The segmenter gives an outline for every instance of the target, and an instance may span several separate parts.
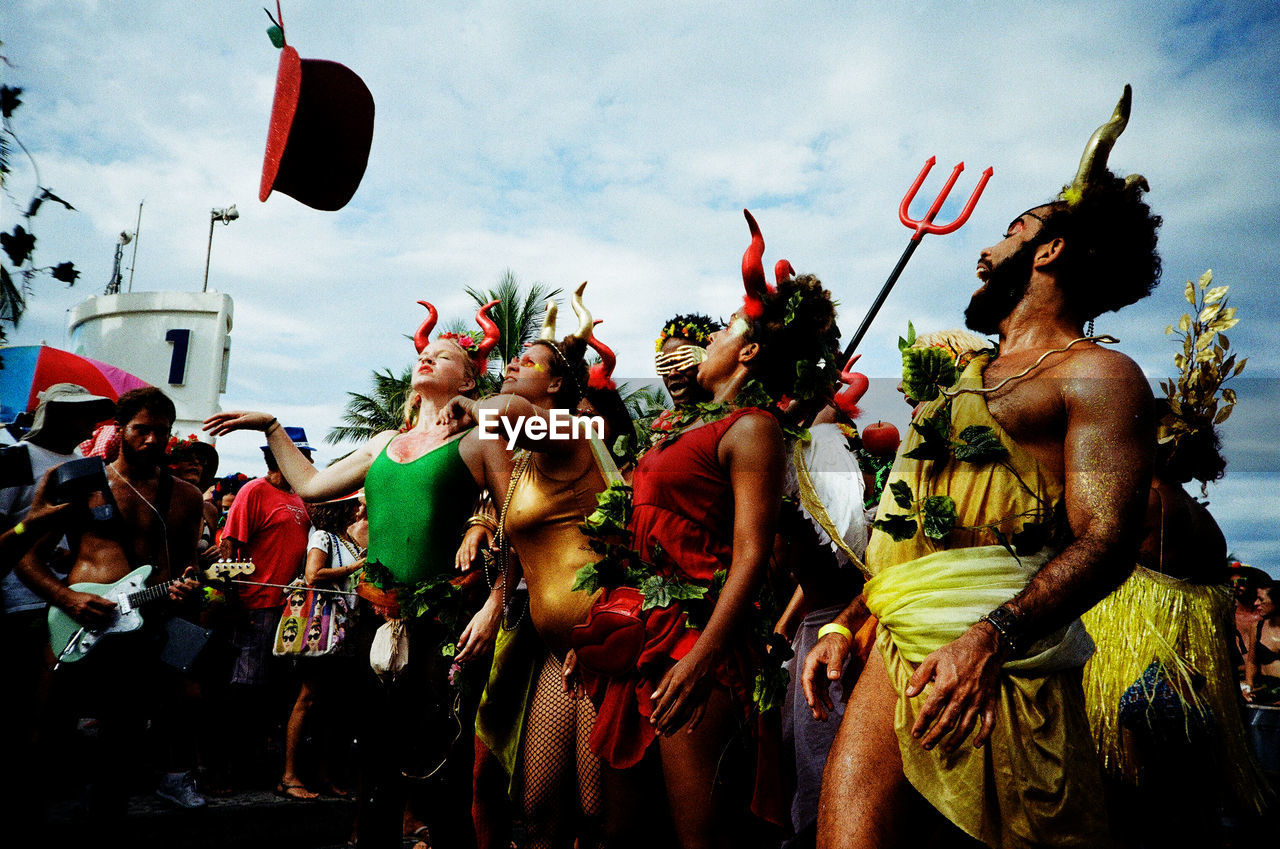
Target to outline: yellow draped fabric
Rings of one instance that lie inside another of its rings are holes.
[[[1139,762],[1121,732],[1119,717],[1120,696],[1136,682],[1152,662],[1158,662],[1175,690],[1190,710],[1212,717],[1218,730],[1215,736],[1217,781],[1225,796],[1261,811],[1266,805],[1265,781],[1245,737],[1234,665],[1227,639],[1234,633],[1233,602],[1228,587],[1192,584],[1137,566],[1129,579],[1081,618],[1098,648],[1084,669],[1084,686],[1089,719],[1106,772],[1117,779],[1133,785],[1138,781]]]
[[[993,847],[1093,847],[1109,845],[1099,771],[1085,714],[1079,669],[1092,648],[1087,636],[1076,622],[1029,647],[1025,656],[1004,665],[993,733],[982,749],[963,744],[954,754],[924,750],[909,732],[928,691],[914,699],[901,694],[894,715],[905,777],[941,813],[967,833]],[[1047,554],[1017,559],[1000,545],[992,527],[1011,537],[1028,521],[1049,521],[1061,500],[1062,486],[1010,438],[990,415],[982,395],[961,392],[952,399],[951,439],[973,424],[991,428],[1009,453],[999,462],[971,463],[950,459],[943,465],[903,457],[923,440],[914,430],[907,438],[889,479],[908,483],[915,499],[949,494],[956,502],[958,528],[939,542],[921,533],[898,543],[882,532],[874,534],[865,559],[874,577],[865,587],[868,608],[881,621],[877,642],[895,690],[904,693],[915,664],[971,627],[979,617],[1015,595],[1048,559]],[[988,356],[980,355],[966,368],[959,387],[979,387]],[[877,517],[902,512],[887,487]],[[939,398],[917,413],[917,422],[934,414],[947,399]]]

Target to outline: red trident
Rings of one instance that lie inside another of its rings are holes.
[[[954,221],[944,225],[933,224],[934,220],[964,167],[963,161],[956,165],[947,181],[922,220],[916,221],[910,217],[909,207],[929,172],[936,163],[936,157],[930,156],[901,202],[899,209],[899,217],[904,226],[914,230],[912,237],[894,269],[880,291],[855,335],[843,353],[842,360],[847,361],[856,349],[912,255],[926,233],[945,235],[953,232],[966,223],[985,187],[994,172],[990,166],[984,171],[968,201]]]

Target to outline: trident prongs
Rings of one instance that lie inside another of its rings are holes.
[[[951,233],[960,228],[968,219],[994,171],[990,166],[984,171],[968,201],[954,221],[944,225],[935,225],[932,220],[938,213],[964,167],[963,161],[956,165],[947,181],[922,220],[916,221],[910,217],[909,207],[932,167],[936,164],[936,157],[930,156],[899,205],[899,218],[903,224],[914,231],[904,252],[869,309],[861,324],[843,353],[842,359],[847,360],[855,351],[925,233],[944,235]]]
[[[699,364],[706,360],[707,352],[705,348],[692,345],[684,345],[669,353],[659,353],[655,355],[655,367],[658,375],[662,376],[686,369]]]
[[[899,217],[902,225],[915,230],[912,241],[919,241],[925,233],[944,235],[953,232],[966,222],[993,173],[993,168],[989,167],[983,172],[979,181],[965,206],[955,220],[945,225],[934,225],[933,220],[940,210],[960,174],[965,168],[963,161],[956,165],[947,181],[922,220],[916,221],[910,217],[909,207],[930,170],[936,163],[936,157],[931,156],[927,161],[902,201],[899,208]]]

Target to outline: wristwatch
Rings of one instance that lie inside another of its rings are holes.
[[[998,633],[1000,646],[1006,649],[1010,656],[1016,655],[1021,647],[1022,630],[1021,616],[1013,609],[1007,605],[1002,605],[981,617],[979,621],[989,623]]]

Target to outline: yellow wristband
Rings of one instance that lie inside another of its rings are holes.
[[[25,533],[27,529],[24,522],[20,521],[12,527],[12,531],[14,535],[21,535]]]
[[[822,626],[818,631],[818,638],[820,639],[830,634],[839,634],[852,643],[853,638],[852,632],[846,627],[837,623],[832,622]]]

